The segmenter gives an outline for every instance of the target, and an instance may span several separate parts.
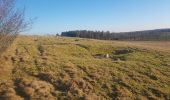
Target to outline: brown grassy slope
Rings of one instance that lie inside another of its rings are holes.
[[[13,100],[23,99],[40,100],[47,100],[45,99],[53,100],[60,99],[58,100],[66,99],[71,100],[69,99],[101,100],[109,100],[113,99],[120,100],[125,99],[130,100],[137,99],[142,100],[153,99],[157,100],[158,99],[170,99],[170,55],[166,52],[159,51],[157,48],[161,42],[156,43],[144,42],[118,42],[106,41],[72,38],[41,37],[19,37],[15,42],[11,48],[5,53],[3,57],[6,61],[0,61],[6,63],[9,67],[5,68],[3,63],[0,64],[2,68],[6,70],[6,72],[1,70],[3,73],[0,78],[2,82],[1,81],[0,88],[0,99]],[[106,54],[110,54],[107,59]],[[166,51],[169,49],[165,49]],[[149,50],[154,49],[156,50]]]

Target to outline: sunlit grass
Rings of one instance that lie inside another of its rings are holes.
[[[14,83],[18,80],[16,84],[12,85],[16,86],[16,89],[24,89],[30,86],[22,87],[18,86],[17,84],[22,84],[26,82],[30,83],[32,80],[38,83],[41,83],[51,89],[50,91],[45,91],[50,94],[50,97],[43,96],[40,98],[65,99],[63,98],[72,99],[90,99],[94,100],[113,99],[169,99],[170,95],[170,59],[170,55],[165,52],[152,50],[132,45],[128,45],[125,43],[116,42],[85,39],[76,38],[48,37],[24,37],[22,36],[17,38],[17,39],[13,45],[13,49],[9,48],[9,50],[6,56],[9,58],[14,58],[11,60],[9,59],[7,62],[12,64],[11,78]],[[21,98],[39,98],[37,91],[32,93],[37,95],[32,95],[28,94],[28,91],[21,91],[16,95],[20,94],[27,94],[27,96],[21,95]],[[5,91],[0,90],[0,93]],[[26,79],[28,80],[22,80],[22,78]],[[109,57],[106,56],[108,53]],[[48,84],[42,83],[44,82]]]

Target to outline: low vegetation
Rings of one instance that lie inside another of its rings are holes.
[[[72,99],[83,100],[145,100],[170,100],[170,55],[168,49],[166,51],[160,50],[156,48],[156,51],[150,44],[150,48],[141,46],[141,44],[134,43],[130,42],[123,42],[105,41],[85,39],[75,38],[47,37],[42,37],[20,36],[16,40],[12,46],[8,50],[1,58],[0,69],[0,79],[0,99],[5,100],[51,100],[68,100]]]

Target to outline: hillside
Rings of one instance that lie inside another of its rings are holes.
[[[170,42],[149,42],[143,41],[137,42],[119,41],[107,41],[87,39],[76,38],[54,37],[41,37],[21,36],[16,39],[11,47],[5,52],[1,58],[0,63],[0,100],[47,100],[118,100],[170,100],[170,53]]]

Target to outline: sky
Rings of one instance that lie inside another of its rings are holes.
[[[64,31],[75,30],[96,30],[103,31],[120,32],[131,31],[144,30],[155,29],[166,28],[170,28],[170,0],[18,0],[16,6],[17,8],[21,8],[25,7],[25,15],[27,20],[31,18],[33,19],[36,18],[33,23],[32,28],[28,31],[25,33],[32,34],[54,34],[59,33]]]

